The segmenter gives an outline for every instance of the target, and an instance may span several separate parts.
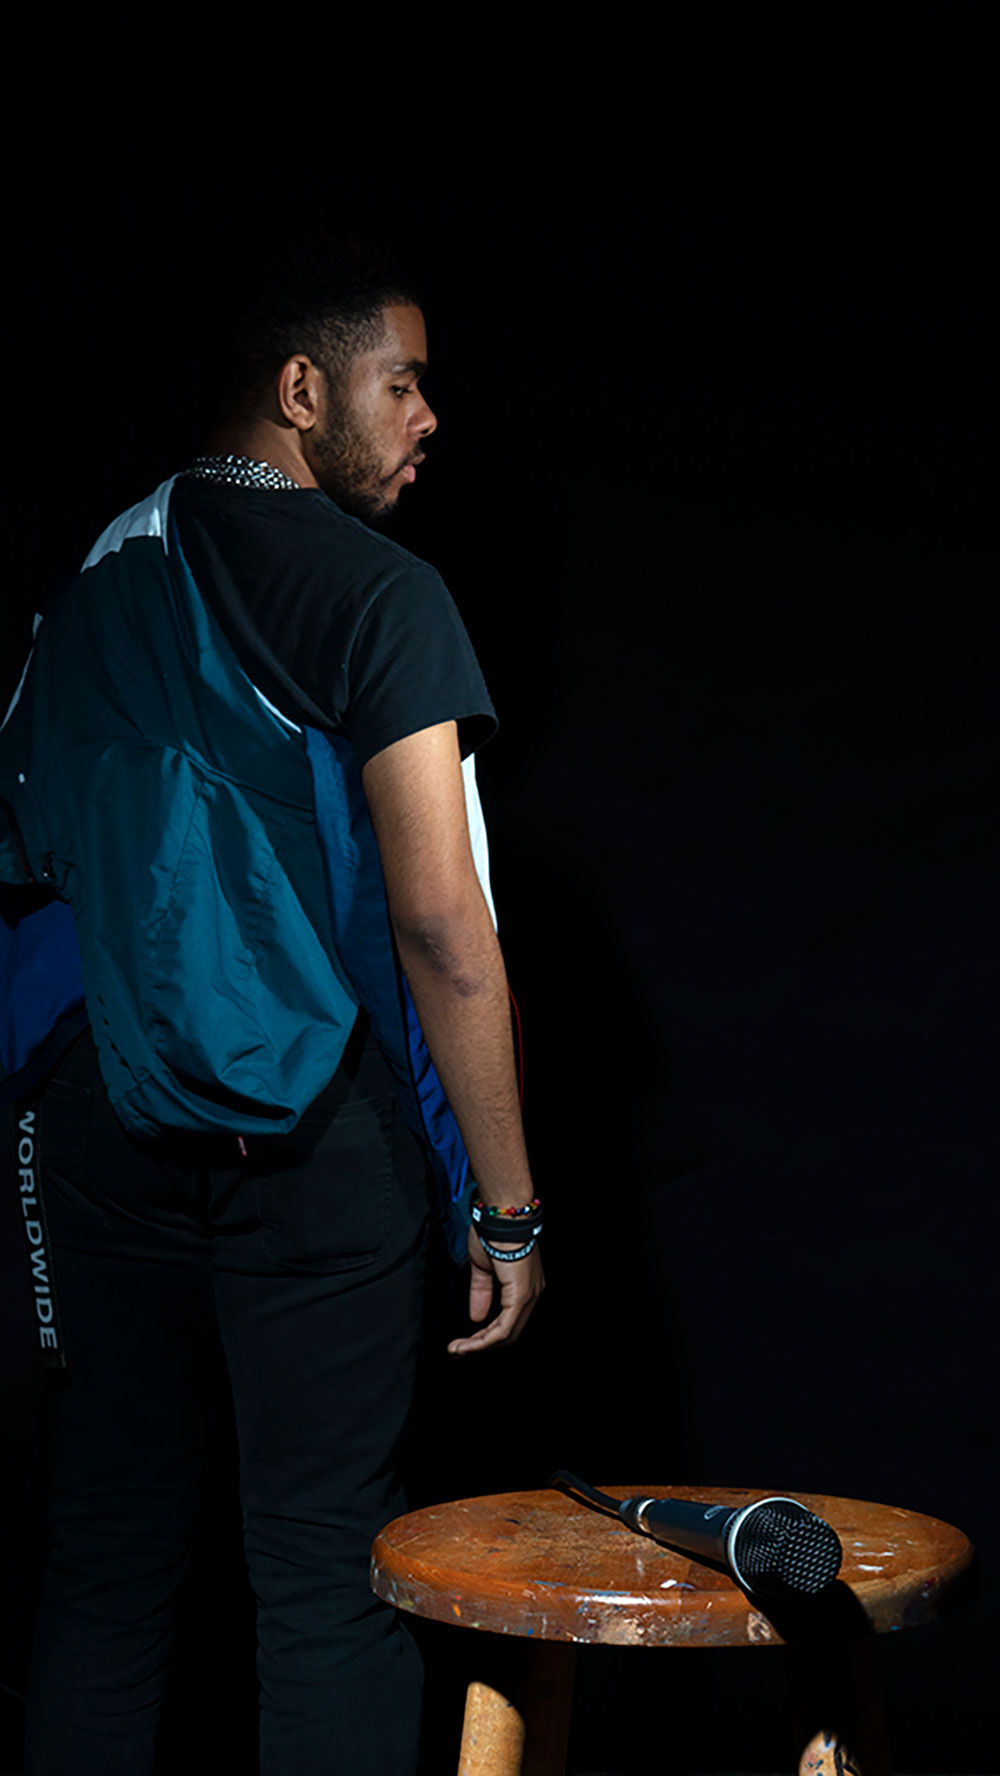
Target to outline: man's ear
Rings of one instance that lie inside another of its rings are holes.
[[[326,391],[326,379],[324,374],[311,358],[304,354],[295,354],[282,365],[275,387],[277,400],[283,419],[300,432],[310,431],[317,423]]]

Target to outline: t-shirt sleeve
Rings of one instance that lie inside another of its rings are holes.
[[[362,764],[391,744],[425,728],[455,719],[463,759],[492,735],[498,724],[483,676],[459,612],[438,573],[424,564],[407,564],[375,593],[361,618],[352,641],[348,663],[348,703],[343,722]]]

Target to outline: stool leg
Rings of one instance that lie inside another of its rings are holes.
[[[500,1646],[487,1642],[482,1651],[489,1677],[474,1681],[468,1687],[458,1776],[565,1776],[576,1649],[571,1643],[526,1641],[512,1638]]]
[[[795,1648],[786,1644],[787,1672],[798,1732],[799,1776],[892,1776],[892,1762],[884,1714],[877,1644],[874,1637]]]
[[[860,1767],[849,1748],[839,1736],[824,1731],[814,1735],[802,1753],[798,1765],[798,1776],[863,1776]]]
[[[564,1776],[570,1725],[576,1646],[568,1642],[545,1641],[531,1643],[523,1686],[517,1690],[526,1726],[526,1741],[522,1776]]]
[[[468,1686],[458,1771],[458,1776],[522,1776],[522,1760],[525,1736],[525,1721],[516,1706],[500,1691],[485,1683],[473,1681]]]

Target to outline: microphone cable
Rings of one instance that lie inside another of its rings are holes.
[[[620,1502],[608,1494],[600,1491],[566,1470],[558,1470],[553,1473],[548,1482],[549,1488],[563,1490],[579,1495],[600,1510],[620,1518]]]

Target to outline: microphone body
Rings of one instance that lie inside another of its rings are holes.
[[[745,1590],[776,1594],[813,1594],[835,1579],[842,1557],[840,1541],[832,1527],[793,1498],[770,1497],[739,1508],[678,1499],[629,1498],[619,1504],[619,1514],[629,1527],[652,1537],[658,1542],[725,1565]]]

